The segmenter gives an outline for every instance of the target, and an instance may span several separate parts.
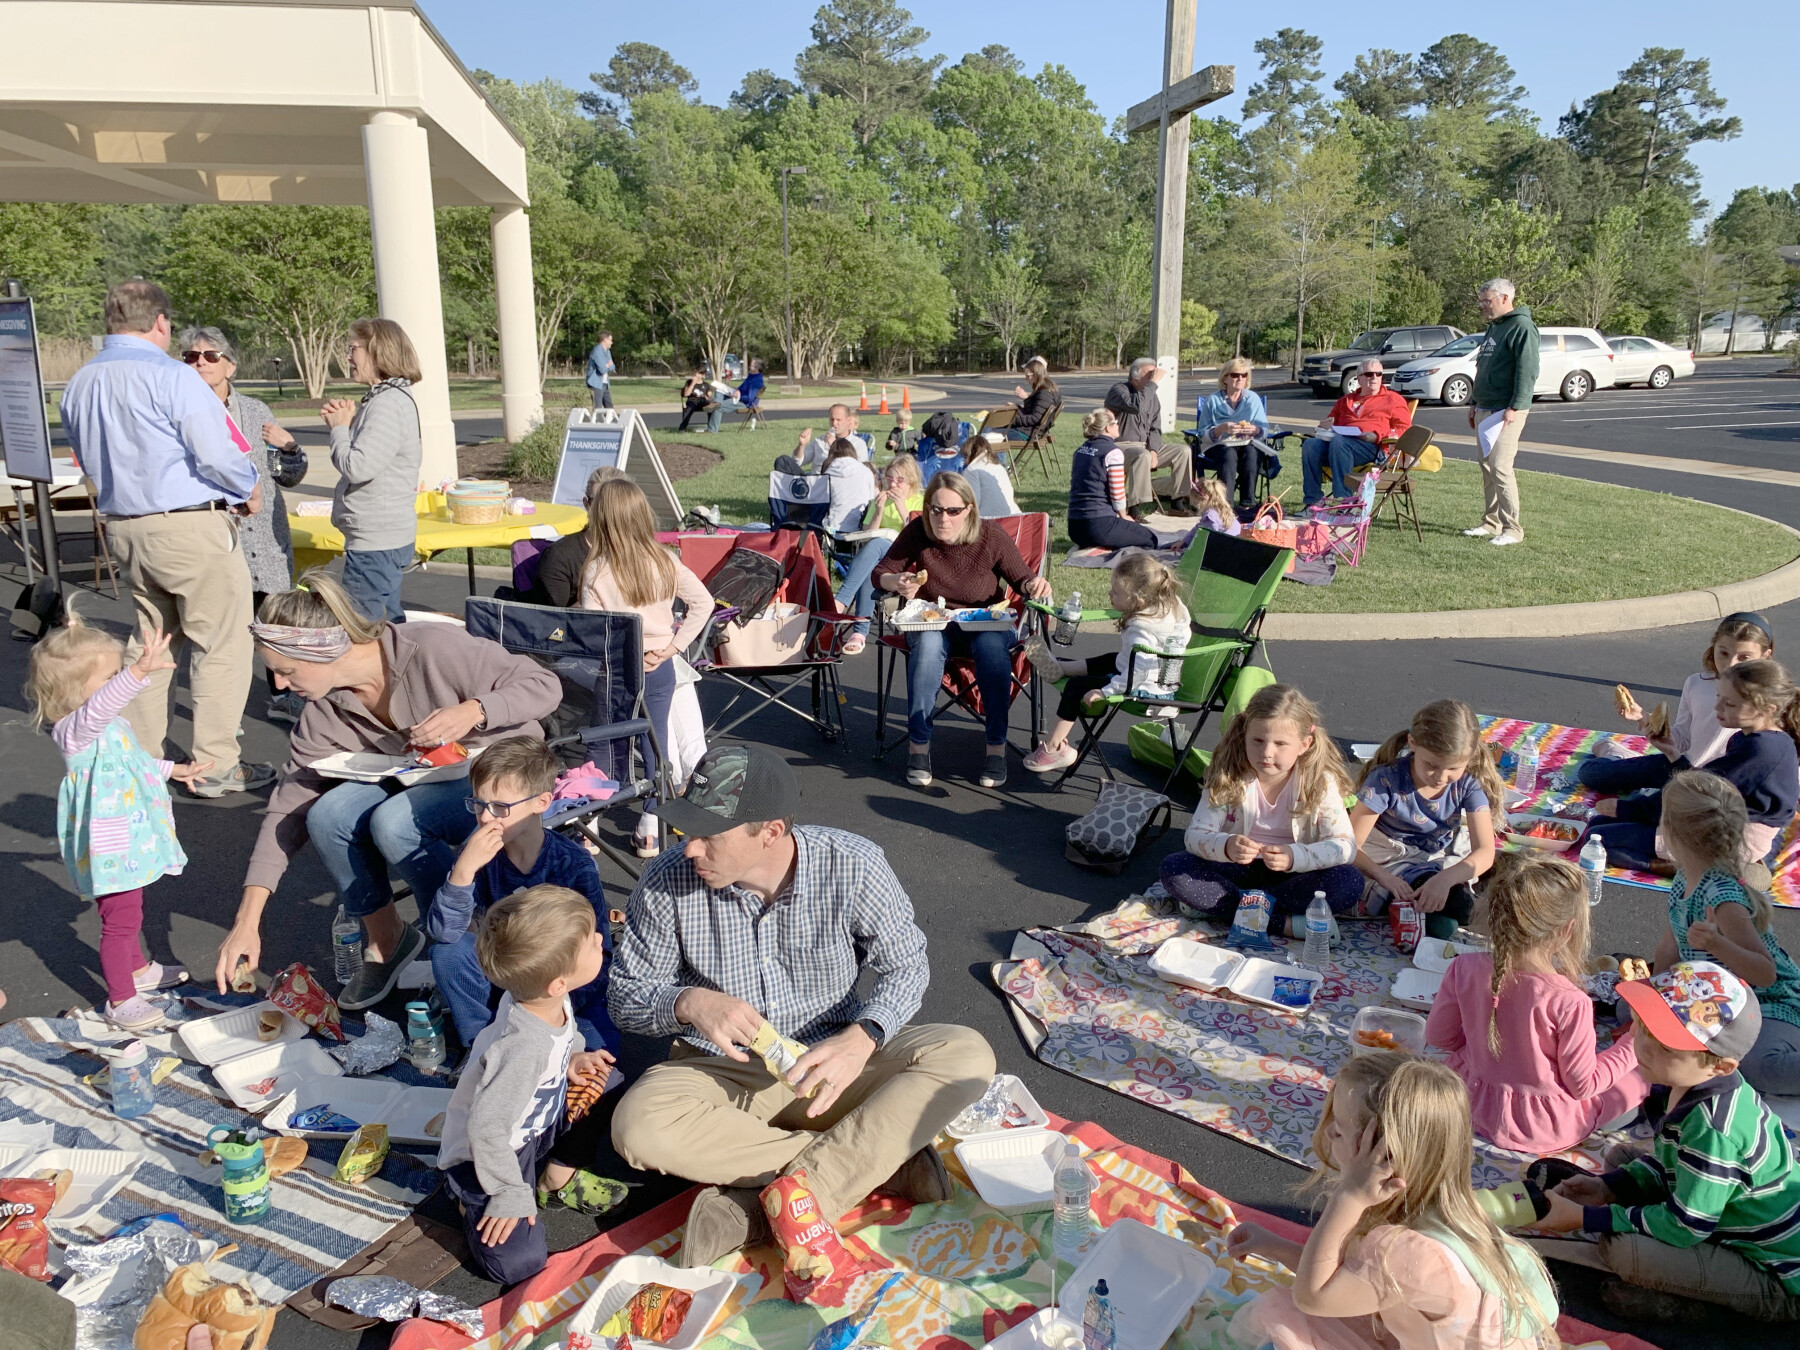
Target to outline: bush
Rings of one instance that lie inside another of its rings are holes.
[[[543,420],[512,447],[506,465],[506,471],[511,478],[547,481],[554,477],[559,463],[568,411],[575,404],[546,402]]]

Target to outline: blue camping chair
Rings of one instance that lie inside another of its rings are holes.
[[[965,459],[961,452],[961,446],[967,442],[973,431],[972,425],[966,421],[957,421],[958,439],[954,454],[941,454],[946,447],[932,437],[925,435],[920,436],[915,452],[920,462],[923,479],[927,484],[936,473],[945,471],[962,472],[965,466]]]
[[[1285,438],[1301,434],[1288,428],[1272,432],[1264,439],[1276,452],[1259,454],[1258,473],[1260,481],[1260,500],[1267,500],[1272,494],[1272,482],[1281,472],[1280,451]],[[1221,476],[1224,446],[1203,446],[1203,433],[1197,430],[1185,430],[1181,433],[1193,452],[1197,473],[1209,470],[1216,476]]]

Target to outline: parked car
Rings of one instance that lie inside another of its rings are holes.
[[[1551,327],[1539,328],[1540,370],[1533,397],[1559,396],[1566,402],[1580,402],[1596,388],[1609,388],[1615,383],[1615,356],[1597,331],[1589,328]],[[1468,403],[1472,395],[1477,356],[1486,335],[1474,335],[1450,343],[1428,357],[1405,364],[1387,380],[1390,388],[1408,398],[1427,400],[1435,398],[1453,407]]]
[[[1614,355],[1615,387],[1641,383],[1652,389],[1664,389],[1677,378],[1692,377],[1696,368],[1691,350],[1640,336],[1620,336],[1606,339]]]
[[[1434,351],[1463,333],[1448,324],[1374,329],[1363,332],[1347,348],[1308,356],[1302,364],[1301,380],[1310,385],[1315,396],[1335,398],[1345,391],[1357,368],[1367,359],[1379,356],[1388,367],[1413,360],[1420,354]]]

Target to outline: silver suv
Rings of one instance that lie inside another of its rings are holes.
[[[1310,385],[1316,397],[1335,398],[1346,392],[1362,362],[1373,357],[1381,357],[1388,369],[1435,351],[1462,335],[1462,331],[1446,324],[1373,329],[1363,332],[1347,348],[1308,356],[1303,363],[1299,379]]]

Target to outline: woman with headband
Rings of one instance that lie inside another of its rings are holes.
[[[422,906],[435,896],[474,822],[463,803],[469,789],[464,778],[401,787],[390,778],[374,784],[325,778],[310,769],[315,761],[340,751],[403,755],[456,741],[473,748],[513,735],[542,736],[538,721],[559,706],[559,678],[536,663],[451,624],[397,624],[365,618],[333,576],[313,571],[296,590],[270,595],[250,629],[256,648],[278,685],[306,699],[248,866],[238,914],[220,949],[216,973],[221,992],[231,984],[241,962],[258,965],[262,913],[293,856],[310,841],[334,880],[340,902],[364,926],[365,950],[362,971],[337,997],[349,1012],[372,1007],[391,991],[400,973],[425,947],[422,932],[400,918],[392,897],[392,878],[405,880]]]

